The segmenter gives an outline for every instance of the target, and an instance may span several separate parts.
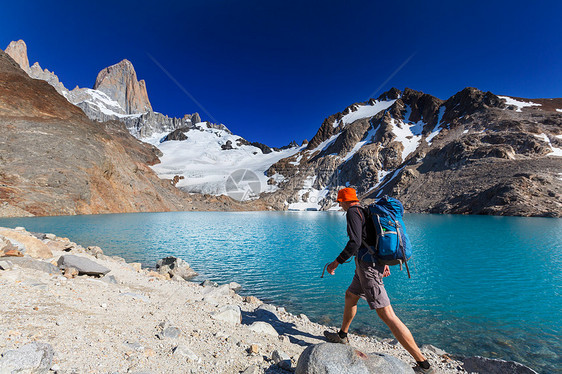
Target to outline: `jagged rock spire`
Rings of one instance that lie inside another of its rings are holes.
[[[119,103],[121,107],[125,110],[127,114],[146,113],[144,112],[152,111],[152,107],[148,98],[145,80],[138,81],[134,67],[130,61],[125,59],[114,65],[108,67],[99,72],[93,89],[99,90],[105,93],[111,98]]]
[[[30,67],[27,52],[27,47],[25,42],[21,39],[17,41],[12,41],[8,46],[5,51],[8,55],[14,59],[26,73],[30,74]]]

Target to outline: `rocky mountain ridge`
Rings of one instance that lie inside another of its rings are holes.
[[[103,69],[98,74],[93,89],[76,87],[72,90],[67,89],[54,72],[41,68],[38,62],[30,67],[27,50],[27,46],[23,40],[11,42],[5,50],[31,78],[43,80],[50,84],[71,103],[81,108],[90,119],[100,122],[116,120],[123,122],[131,133],[138,138],[149,137],[156,133],[169,132],[183,126],[192,126],[202,121],[198,113],[187,114],[182,118],[175,118],[153,111],[149,100],[145,80],[138,81],[135,69],[130,61],[124,60],[116,64]],[[211,125],[225,127],[224,125]]]
[[[172,186],[171,181],[160,179],[149,166],[159,162],[158,157],[162,155],[158,149],[140,141],[131,136],[123,124],[117,121],[95,122],[86,117],[82,110],[69,102],[45,81],[30,78],[9,55],[0,50],[0,216],[97,214],[148,211],[251,209],[243,206],[229,206],[231,200],[225,197],[189,195]]]
[[[90,118],[100,122],[117,120],[124,124],[130,133],[160,149],[162,162],[154,167],[160,177],[175,180],[174,185],[186,191],[228,196],[227,179],[240,168],[255,173],[260,188],[239,187],[252,190],[250,195],[261,206],[279,210],[319,210],[336,209],[335,198],[337,190],[345,186],[354,186],[367,203],[385,193],[400,197],[409,212],[547,216],[562,216],[561,168],[562,142],[561,136],[562,99],[527,99],[498,95],[467,87],[445,101],[407,87],[403,92],[394,88],[374,99],[350,105],[342,111],[326,118],[311,141],[299,147],[296,143],[284,148],[290,152],[269,155],[273,151],[284,152],[256,142],[252,143],[234,135],[223,125],[203,123],[197,113],[178,119],[151,111],[139,112],[150,107],[145,85],[138,82],[131,63],[125,60],[100,72],[95,88],[104,88],[66,90],[54,73],[41,69],[37,63],[30,68],[24,41],[10,43],[8,50],[28,74],[47,81],[65,97],[80,107]],[[138,87],[135,92],[143,91],[130,102],[123,93],[130,86]]]
[[[496,95],[473,88],[466,88],[444,101],[427,94],[409,89],[388,91],[375,100],[351,105],[341,112],[326,118],[306,149],[273,165],[268,171],[272,184],[278,184],[278,191],[264,198],[277,209],[301,209],[324,210],[334,208],[336,191],[344,186],[354,186],[367,204],[385,193],[402,199],[408,212],[542,216],[562,216],[562,158],[562,111],[558,106],[562,99],[518,99]]]

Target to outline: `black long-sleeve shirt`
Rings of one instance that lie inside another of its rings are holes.
[[[360,205],[353,205],[348,209],[346,217],[347,219],[347,231],[349,239],[347,244],[335,261],[342,264],[351,257],[357,254],[360,248],[363,247],[363,243],[369,243],[367,236],[366,222],[363,210]]]

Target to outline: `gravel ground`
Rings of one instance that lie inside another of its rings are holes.
[[[309,345],[324,342],[322,333],[327,327],[309,321],[305,315],[296,316],[286,312],[283,307],[265,306],[255,297],[241,297],[228,287],[204,287],[192,282],[169,280],[135,264],[128,264],[120,258],[98,255],[96,259],[77,245],[70,253],[88,258],[110,269],[110,273],[103,278],[80,276],[68,279],[61,275],[15,266],[10,270],[0,270],[0,337],[0,353],[19,348],[34,341],[52,344],[55,353],[50,372],[68,373],[239,373],[253,366],[257,368],[256,372],[273,373],[289,373],[275,364],[272,358],[274,350],[285,352],[291,358],[293,371],[302,351]],[[378,352],[387,353],[413,365],[414,361],[399,344],[370,337],[351,335],[351,345],[365,353]],[[426,348],[424,352],[439,373],[463,373],[462,363]],[[217,320],[212,315],[228,305],[240,307],[243,323]],[[251,330],[250,325],[257,320],[268,321],[275,327],[280,336]],[[54,263],[61,256],[69,253],[54,250],[49,262]],[[275,315],[274,320],[263,319]]]

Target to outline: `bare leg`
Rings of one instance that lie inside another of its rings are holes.
[[[345,299],[345,303],[344,312],[341,330],[346,333],[348,332],[350,325],[356,314],[357,310],[357,304],[360,297],[346,290]]]
[[[378,315],[389,328],[395,337],[400,343],[413,357],[417,361],[424,361],[426,358],[422,354],[415,341],[409,329],[404,324],[395,314],[391,305],[387,306],[387,307],[376,309]],[[346,306],[347,304],[347,298],[346,300]]]

